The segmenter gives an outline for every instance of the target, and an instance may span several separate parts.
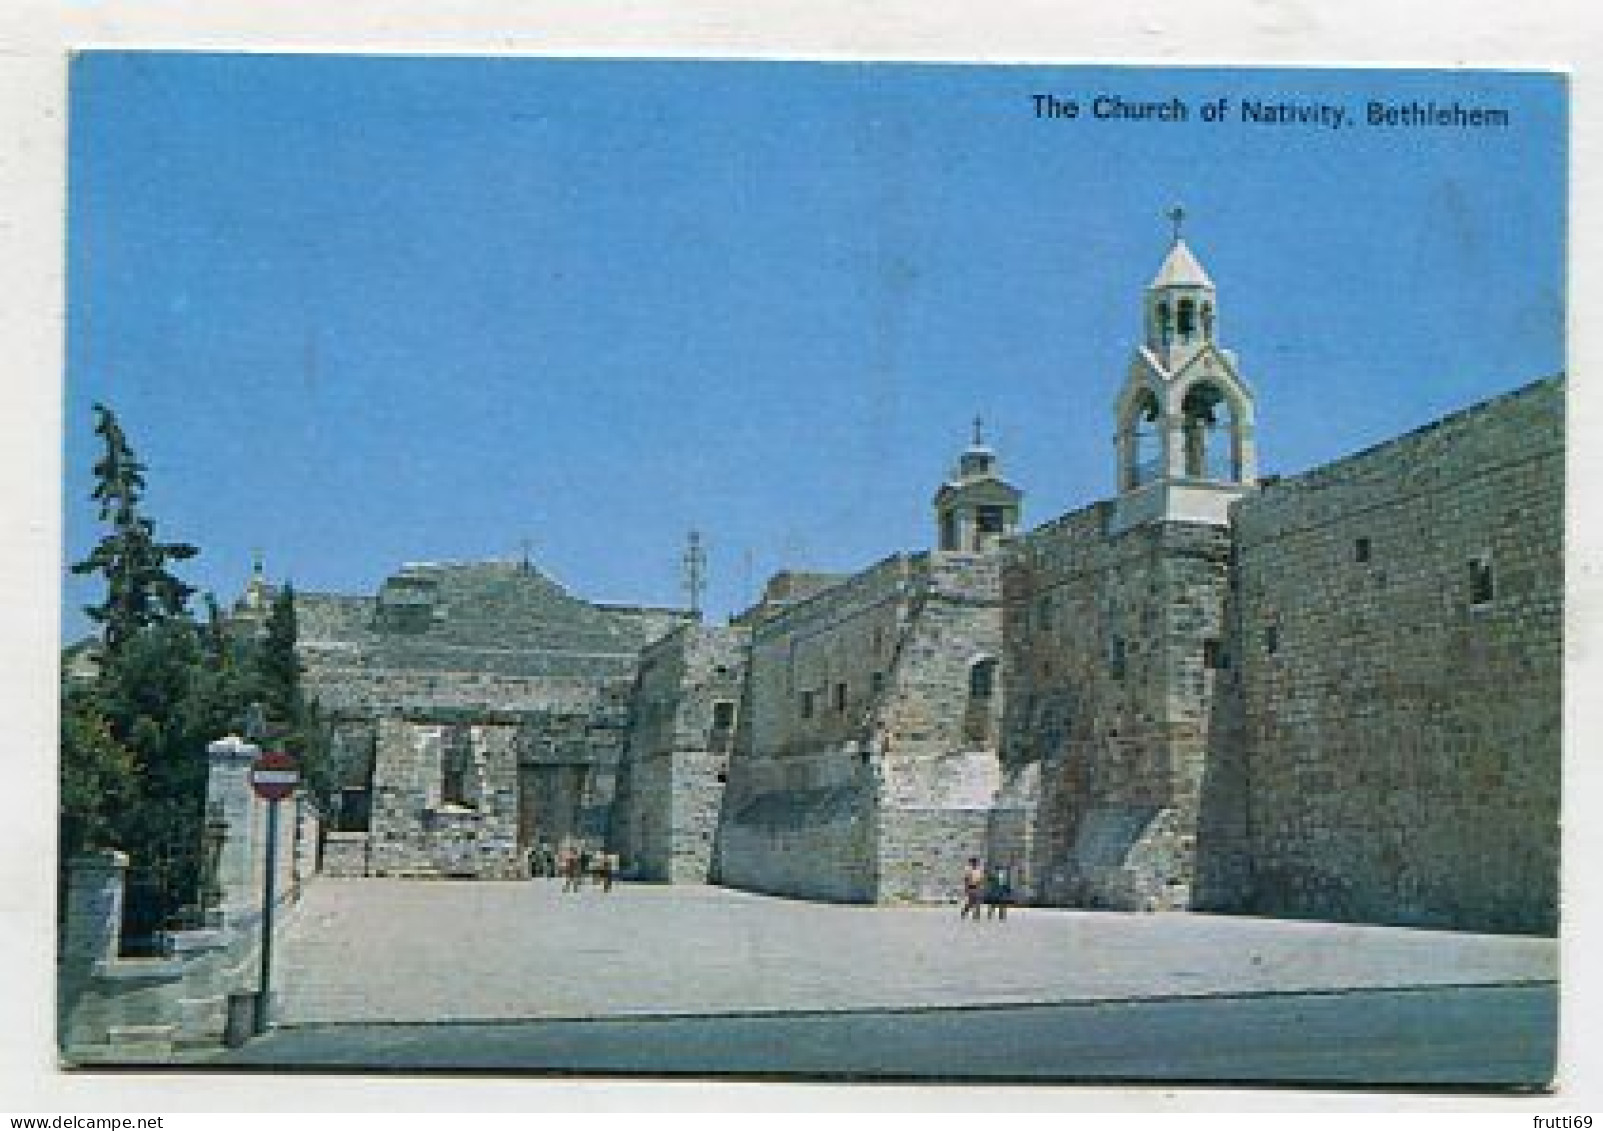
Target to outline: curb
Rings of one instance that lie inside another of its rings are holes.
[[[275,1030],[332,1029],[350,1027],[392,1027],[509,1026],[539,1024],[588,1024],[614,1022],[642,1023],[664,1021],[766,1019],[801,1017],[831,1017],[861,1015],[916,1015],[942,1013],[1089,1007],[1137,1004],[1170,1004],[1208,1001],[1253,1000],[1286,997],[1343,997],[1382,993],[1424,993],[1455,990],[1557,988],[1556,978],[1529,978],[1484,982],[1419,984],[1321,988],[1207,991],[1086,997],[1032,1001],[966,1002],[949,1004],[736,1009],[468,1018],[456,1017],[427,1020],[392,1020],[376,1019],[284,1021],[274,1025]]]

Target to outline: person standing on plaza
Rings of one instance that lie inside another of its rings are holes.
[[[970,857],[963,875],[963,903],[960,913],[960,918],[967,918],[972,911],[975,922],[980,920],[981,899],[984,889],[985,877],[978,857]]]
[[[986,880],[986,918],[997,917],[1004,922],[1007,916],[1007,909],[1012,897],[1013,883],[1011,866],[1007,864],[996,864],[991,868]]]

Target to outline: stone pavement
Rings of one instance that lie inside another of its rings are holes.
[[[280,937],[275,978],[283,1023],[469,1021],[947,1008],[1025,1003],[1115,1001],[1396,987],[1519,984],[1556,980],[1559,948],[1553,939],[1190,914],[1145,914],[1017,908],[1007,921],[960,922],[955,907],[877,907],[801,902],[710,887],[630,885],[563,895],[556,881],[479,882],[321,879],[311,884]]]

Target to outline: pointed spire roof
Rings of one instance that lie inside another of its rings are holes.
[[[1177,237],[1157,274],[1150,285],[1152,289],[1183,286],[1214,288],[1214,283],[1200,264],[1183,239]]]

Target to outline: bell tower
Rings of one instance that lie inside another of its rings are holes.
[[[1118,498],[1113,526],[1119,530],[1155,521],[1179,521],[1227,525],[1229,504],[1255,487],[1254,397],[1238,370],[1235,354],[1218,345],[1219,318],[1216,286],[1182,236],[1184,210],[1177,206],[1167,213],[1173,227],[1170,248],[1144,296],[1142,341],[1133,357],[1116,404]]]
[[[975,417],[972,443],[960,455],[955,476],[940,487],[934,499],[937,521],[938,549],[944,551],[980,552],[996,548],[1003,537],[1016,533],[1020,518],[1022,492],[1001,477],[995,451],[984,443],[981,419]]]

